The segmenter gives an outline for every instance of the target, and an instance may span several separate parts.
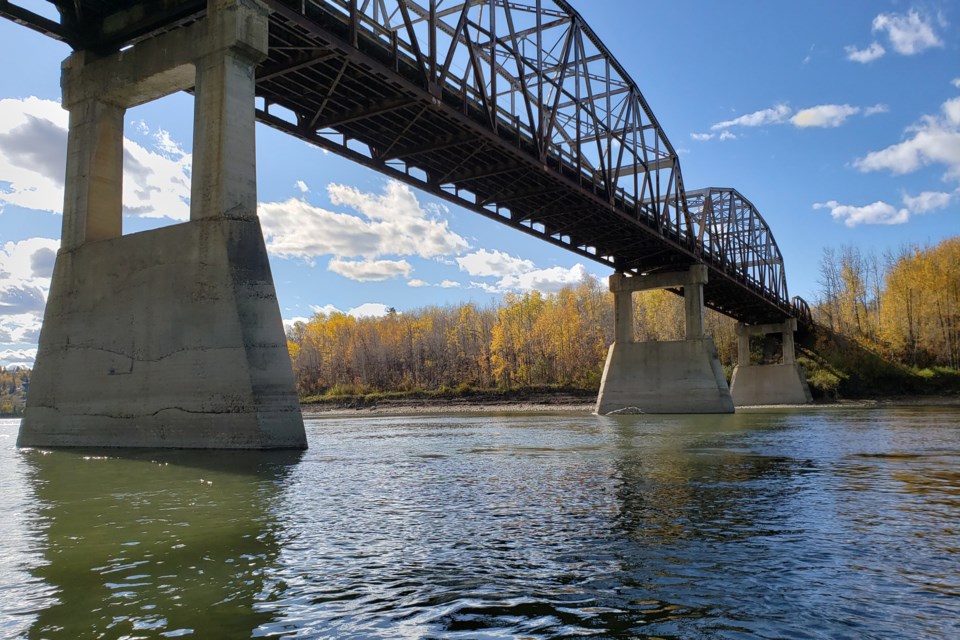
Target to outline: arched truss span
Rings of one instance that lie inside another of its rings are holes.
[[[713,187],[686,192],[686,202],[697,249],[703,262],[738,279],[764,295],[783,301],[789,300],[783,258],[769,226],[754,205],[735,189]]]

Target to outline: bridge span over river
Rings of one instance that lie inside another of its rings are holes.
[[[616,308],[616,334],[605,368],[597,411],[730,412],[736,404],[804,402],[810,395],[794,357],[793,333],[806,305],[789,299],[783,260],[770,228],[755,206],[735,188],[686,189],[677,154],[633,79],[567,0],[50,0],[52,19],[10,0],[0,0],[0,15],[66,43],[73,50],[62,69],[63,106],[70,112],[63,232],[19,444],[74,446],[295,447],[306,446],[276,298],[256,210],[255,120],[609,267]],[[154,231],[123,236],[121,191],[124,110],[184,89],[195,95],[191,221]],[[663,287],[685,296],[687,335],[681,342],[637,343],[633,336],[632,292]],[[728,389],[711,339],[702,331],[704,306],[739,320],[740,364]],[[750,365],[749,335],[772,333],[783,336],[782,364]]]

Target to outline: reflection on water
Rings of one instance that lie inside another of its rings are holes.
[[[292,456],[168,452],[104,457],[14,450],[15,422],[0,423],[0,507],[6,515],[0,533],[11,552],[0,558],[0,637],[229,637],[375,638],[654,637],[695,638],[960,637],[960,427],[956,408],[741,413],[731,416],[499,416],[330,418],[309,422],[310,451]]]
[[[40,535],[34,537],[41,558],[31,572],[37,596],[22,588],[17,595],[27,600],[19,608],[21,621],[34,614],[26,635],[31,638],[138,637],[194,635],[198,637],[248,637],[258,625],[269,623],[270,615],[251,611],[265,590],[264,568],[277,558],[276,527],[270,507],[289,468],[300,457],[287,454],[158,452],[125,454],[107,453],[44,452],[34,450],[21,452],[22,470],[30,485],[35,514],[31,523]]]

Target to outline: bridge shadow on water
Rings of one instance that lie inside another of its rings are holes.
[[[300,461],[301,452],[151,451],[119,451],[25,450],[21,452],[35,498],[34,538],[42,559],[31,574],[47,585],[45,601],[36,606],[36,617],[27,634],[27,638],[154,637],[247,638],[260,624],[270,623],[270,615],[256,612],[254,605],[265,590],[264,570],[281,553],[274,534],[278,525],[270,508],[291,468]]]

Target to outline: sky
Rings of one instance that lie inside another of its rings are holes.
[[[570,0],[635,81],[679,155],[686,188],[734,187],[759,208],[783,254],[790,293],[814,302],[818,295],[819,264],[825,247],[851,246],[879,254],[911,244],[928,245],[960,233],[960,3],[944,0],[905,2],[897,0],[810,0],[802,2],[675,0],[669,2]],[[608,268],[450,204],[271,129],[257,125],[258,205],[283,318],[287,323],[334,309],[360,316],[472,301],[484,305],[498,302],[506,292],[553,291],[590,275],[605,280]],[[68,47],[0,18],[0,366],[32,365],[61,229],[67,114],[60,106],[59,69]],[[123,233],[146,230],[188,219],[193,98],[182,93],[126,111]]]

